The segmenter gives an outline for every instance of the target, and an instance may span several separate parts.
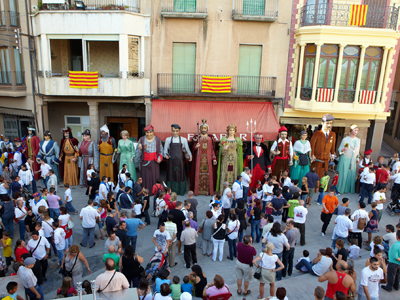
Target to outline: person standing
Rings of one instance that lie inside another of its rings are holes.
[[[238,174],[237,179],[233,184],[232,187],[232,192],[233,198],[231,208],[236,208],[236,206],[237,202],[243,200],[243,191],[242,180],[242,176]]]
[[[50,190],[52,188],[56,189],[55,190],[55,195],[57,192],[57,186],[58,188],[57,180],[58,180],[54,170],[52,169],[50,169],[48,173],[49,174],[47,182],[47,189]]]
[[[136,245],[137,241],[138,231],[142,229],[146,226],[141,220],[142,219],[135,218],[136,214],[133,210],[131,213],[131,218],[125,219],[127,231],[127,244],[130,244],[133,248],[136,253]]]
[[[63,228],[59,227],[59,222],[55,220],[52,224],[54,243],[57,251],[57,255],[59,259],[59,261],[60,267],[64,256],[64,251],[66,248],[66,240],[65,238],[66,234]]]
[[[245,167],[242,173],[240,174],[242,178],[243,197],[243,199],[245,202],[246,204],[247,200],[249,191],[252,180],[251,181],[252,176],[250,172],[250,168],[249,167]]]
[[[334,223],[336,224],[334,228],[332,240],[332,244],[331,248],[335,250],[335,245],[337,240],[340,239],[345,243],[349,233],[353,231],[353,224],[350,219],[351,211],[351,209],[347,208],[344,215],[340,215],[336,218]]]
[[[321,231],[321,235],[325,237],[326,230],[330,222],[333,213],[337,207],[339,203],[337,198],[335,195],[335,190],[331,189],[328,195],[325,195],[322,201],[323,208],[321,214],[321,220],[323,224]]]
[[[165,223],[165,230],[169,233],[171,240],[170,244],[168,248],[168,262],[170,267],[174,267],[178,264],[175,260],[176,250],[177,240],[176,235],[177,237],[177,228],[176,224],[172,222],[174,216],[170,214],[167,215],[167,220]]]
[[[160,252],[166,255],[168,250],[168,246],[170,243],[171,239],[169,234],[165,229],[165,225],[162,221],[159,226],[159,229],[156,229],[153,235],[153,242],[155,246],[155,252]]]
[[[115,292],[119,291],[123,289],[128,289],[130,285],[127,279],[123,273],[117,272],[114,260],[111,258],[107,258],[105,261],[105,272],[96,277],[95,282],[96,286],[98,286],[101,292]]]
[[[32,254],[32,256],[40,261],[42,268],[42,272],[43,280],[47,282],[46,274],[48,266],[48,260],[47,260],[50,249],[50,244],[46,238],[40,237],[39,236],[39,232],[35,230],[35,231],[32,232],[32,239],[30,239],[26,246],[27,250],[29,250]]]
[[[289,277],[290,276],[292,275],[293,265],[294,254],[295,252],[296,241],[299,234],[299,230],[294,226],[294,220],[289,218],[286,222],[286,226],[284,231],[283,233],[285,234],[289,244],[290,248],[288,251],[285,247],[283,250],[283,254],[282,261],[285,267],[282,271],[282,277],[286,277],[286,273]]]
[[[252,290],[249,290],[249,284],[253,276],[253,272],[252,263],[253,259],[257,254],[256,250],[252,244],[252,239],[250,235],[245,235],[243,238],[243,243],[239,242],[237,246],[237,259],[235,268],[235,272],[237,280],[238,294],[241,295],[242,293],[242,281],[244,281],[244,291],[243,296],[246,296],[250,294]]]
[[[272,209],[272,215],[274,219],[274,222],[281,224],[282,221],[282,217],[283,209],[291,207],[290,206],[285,198],[283,198],[281,190],[277,190],[275,193],[276,197],[275,197],[268,203],[267,207],[271,209]]]
[[[197,232],[195,229],[191,228],[191,225],[189,221],[185,221],[185,229],[182,233],[181,238],[181,242],[183,243],[184,247],[184,259],[186,264],[186,268],[190,269],[190,260],[192,260],[193,264],[197,264],[196,245],[196,240],[198,236]]]
[[[23,188],[26,188],[29,192],[30,190],[30,185],[32,181],[33,177],[31,171],[27,170],[26,166],[24,163],[22,166],[21,164],[21,169],[19,170],[18,175],[23,184]]]
[[[318,190],[319,184],[319,179],[320,179],[317,173],[316,172],[316,167],[312,167],[310,172],[309,172],[304,176],[307,178],[309,193],[308,191],[308,196],[305,201],[307,205],[311,205],[311,201],[314,195]]]
[[[366,195],[368,195],[368,204],[371,204],[372,200],[372,193],[376,179],[375,170],[372,166],[370,169],[369,167],[369,171],[364,177],[364,182],[361,189],[361,194],[360,201],[363,202]]]
[[[193,191],[189,191],[188,193],[188,197],[187,201],[189,201],[191,205],[190,204],[189,212],[193,212],[193,220],[197,222],[197,210],[198,200],[195,198],[193,198]]]
[[[225,241],[226,231],[226,224],[223,223],[224,218],[221,214],[217,219],[213,226],[214,232],[212,235],[213,241],[213,255],[212,260],[215,262],[217,258],[218,250],[219,252],[219,261],[222,261],[223,257],[223,250]]]
[[[91,200],[88,200],[88,205],[81,210],[79,218],[83,221],[82,222],[83,233],[82,242],[79,244],[83,247],[87,247],[87,240],[89,234],[89,248],[90,248],[94,247],[96,243],[94,241],[94,234],[96,223],[96,219],[100,219],[100,215],[94,207],[93,209],[93,200],[89,199]]]
[[[182,203],[181,201],[177,201],[176,204],[176,208],[170,210],[169,215],[170,213],[173,217],[172,222],[176,224],[177,228],[177,237],[178,243],[177,241],[178,249],[178,254],[181,254],[181,242],[180,238],[183,230],[183,224],[186,218],[185,217],[183,212],[181,211],[182,207]]]
[[[358,205],[358,209],[352,214],[350,219],[353,221],[353,229],[352,233],[357,237],[358,241],[358,245],[361,249],[362,245],[362,234],[364,230],[365,225],[367,224],[369,220],[369,216],[365,209],[366,206],[364,202],[359,202]]]
[[[358,290],[358,300],[379,300],[379,283],[382,281],[386,281],[386,276],[383,271],[379,266],[379,261],[375,256],[370,259],[370,265],[364,268],[361,272],[360,282]]]
[[[212,242],[211,237],[213,233],[213,226],[215,222],[216,221],[212,219],[213,215],[212,211],[207,211],[206,214],[206,219],[203,219],[202,223],[200,223],[200,228],[202,235],[202,248],[204,257],[206,255],[210,257],[212,254],[212,247],[213,243]]]
[[[381,286],[382,288],[388,292],[391,292],[393,288],[398,291],[400,287],[400,235],[400,231],[399,229],[396,233],[396,239],[397,241],[392,245],[391,246],[389,250],[389,264],[387,268],[387,283],[385,286]]]
[[[20,239],[25,241],[25,234],[26,228],[25,223],[25,219],[27,215],[28,214],[26,209],[24,206],[24,201],[22,200],[17,200],[17,205],[14,210],[15,217],[18,221],[19,229]]]
[[[43,300],[44,298],[43,292],[41,287],[38,283],[38,279],[35,276],[32,271],[33,266],[34,267],[36,261],[34,257],[29,257],[24,260],[24,265],[20,266],[17,273],[22,282],[23,285],[25,289],[26,294],[28,295],[31,300],[38,300],[42,299]]]
[[[305,240],[305,227],[306,217],[308,213],[308,209],[304,207],[305,202],[302,200],[299,201],[299,206],[295,207],[294,210],[294,227],[298,228],[300,232],[300,245],[302,246],[306,245]]]
[[[273,199],[274,193],[274,186],[271,178],[269,177],[268,177],[262,188],[263,195],[262,199],[260,199],[262,202],[262,211],[265,211],[265,209],[270,201]]]
[[[382,185],[381,185],[379,189],[379,190],[376,191],[373,196],[373,202],[376,202],[377,204],[376,210],[379,212],[378,224],[381,220],[381,219],[383,212],[384,207],[383,205],[386,201],[386,186]]]
[[[88,183],[89,188],[88,192],[89,198],[90,199],[94,200],[96,196],[96,192],[99,191],[100,185],[100,180],[98,176],[98,173],[94,172],[91,175],[91,179]]]
[[[229,256],[227,257],[229,260],[233,260],[233,257],[237,257],[237,250],[236,243],[237,241],[240,224],[239,220],[237,220],[237,218],[236,214],[230,214],[229,217],[229,221],[227,225],[227,239],[229,247]]]

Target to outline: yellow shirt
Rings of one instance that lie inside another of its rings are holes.
[[[8,247],[3,247],[3,256],[6,257],[11,257],[12,255],[12,250],[11,245],[12,247],[12,242],[11,238],[8,238],[5,242],[5,243],[7,246]]]

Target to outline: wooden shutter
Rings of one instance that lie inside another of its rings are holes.
[[[239,52],[239,57],[238,84],[237,88],[239,94],[259,94],[260,73],[261,67],[261,60],[262,46],[258,46],[240,45]]]
[[[196,43],[174,43],[173,46],[173,91],[183,93],[190,93],[194,92],[195,75],[196,63]]]
[[[265,9],[265,0],[243,0],[243,15],[253,15],[260,16],[264,15]]]
[[[174,12],[196,12],[196,4],[197,0],[174,0]]]

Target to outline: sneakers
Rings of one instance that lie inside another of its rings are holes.
[[[325,233],[321,232],[321,235],[324,236],[325,236]]]
[[[318,201],[317,204],[317,205],[321,205]]]

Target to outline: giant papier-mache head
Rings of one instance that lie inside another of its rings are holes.
[[[61,130],[63,133],[64,138],[67,139],[71,139],[73,138],[72,131],[70,127],[66,127],[68,128],[62,128]]]
[[[148,125],[147,125],[144,129],[146,137],[146,139],[151,140],[153,139],[154,135],[154,126],[150,124]]]
[[[172,124],[171,127],[171,129],[173,137],[179,137],[181,128],[178,124]]]
[[[330,114],[325,114],[322,118],[322,123],[323,129],[325,132],[330,131],[332,130],[333,122],[336,119]]]
[[[288,129],[284,126],[283,126],[279,129],[278,133],[279,131],[279,136],[283,141],[287,139]]]
[[[209,129],[209,124],[208,126],[207,121],[206,119],[202,119],[202,123],[199,126],[200,133],[203,135],[207,134]]]

